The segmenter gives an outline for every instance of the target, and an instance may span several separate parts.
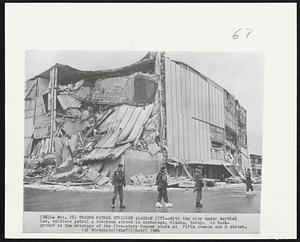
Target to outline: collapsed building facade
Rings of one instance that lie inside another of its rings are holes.
[[[142,60],[129,66],[110,70],[92,71],[81,71],[66,65],[56,64],[46,71],[27,81],[25,91],[25,148],[24,155],[26,159],[53,159],[56,174],[70,171],[74,165],[79,166],[90,167],[103,178],[110,177],[119,162],[124,164],[127,178],[135,174],[142,173],[147,175],[157,173],[161,164],[166,163],[170,177],[193,176],[196,165],[203,164],[205,177],[218,179],[232,176],[242,176],[251,165],[248,157],[247,138],[246,111],[232,95],[217,84],[188,65],[167,58],[163,52],[149,52]]]

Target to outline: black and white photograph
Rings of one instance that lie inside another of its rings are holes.
[[[30,51],[26,55],[26,68],[28,77],[25,90],[25,138],[24,165],[24,211],[88,212],[109,212],[218,213],[260,213],[260,198],[262,175],[262,117],[264,62],[264,53],[153,52]]]
[[[126,239],[229,239],[295,238],[296,234],[296,101],[296,59],[296,4],[176,4],[44,3],[5,4],[5,238]]]

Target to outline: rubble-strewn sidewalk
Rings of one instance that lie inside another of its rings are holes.
[[[99,186],[92,184],[87,184],[83,185],[68,183],[69,182],[62,184],[50,184],[40,183],[24,184],[24,188],[29,188],[33,189],[53,191],[53,192],[58,191],[69,191],[90,192],[113,192],[113,187],[110,182],[105,186]],[[204,191],[207,190],[215,190],[225,188],[230,190],[243,189],[246,185],[242,183],[236,184],[230,184],[222,182],[217,182],[215,187],[203,187]],[[157,191],[157,185],[150,186],[152,185],[128,185],[125,187],[125,191],[139,191],[143,192],[152,191]],[[194,190],[190,187],[185,188],[175,187],[170,187],[169,190],[179,190],[177,191]],[[260,191],[260,184],[254,185],[255,191],[258,187]]]

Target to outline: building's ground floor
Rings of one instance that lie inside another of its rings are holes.
[[[174,177],[187,176],[187,170],[191,176],[194,177],[196,170],[196,168],[200,166],[201,165],[203,168],[203,176],[204,178],[215,179],[220,180],[220,181],[231,176],[233,176],[232,175],[225,166],[221,165],[214,165],[202,164],[198,163],[200,164],[188,164],[185,168],[183,165],[173,165],[167,164],[167,167],[169,175]]]

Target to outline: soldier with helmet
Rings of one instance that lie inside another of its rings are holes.
[[[162,165],[158,174],[156,178],[156,184],[158,187],[158,196],[156,206],[158,208],[164,207],[163,206],[161,203],[162,199],[165,201],[165,206],[168,207],[172,207],[173,205],[173,204],[169,202],[167,191],[167,185],[168,187],[167,178],[167,170],[165,165]]]
[[[200,166],[196,168],[195,179],[194,193],[196,193],[196,207],[203,207],[202,203],[201,205],[202,193],[202,187],[204,186],[203,177],[202,172],[203,174],[203,168],[204,167]]]
[[[123,166],[122,164],[118,164],[118,169],[113,173],[111,181],[112,181],[112,185],[114,186],[114,192],[112,200],[112,208],[115,208],[115,201],[117,197],[118,193],[119,194],[120,204],[120,208],[125,208],[125,207],[123,203],[123,187],[127,186],[126,185],[125,175],[123,170]]]

